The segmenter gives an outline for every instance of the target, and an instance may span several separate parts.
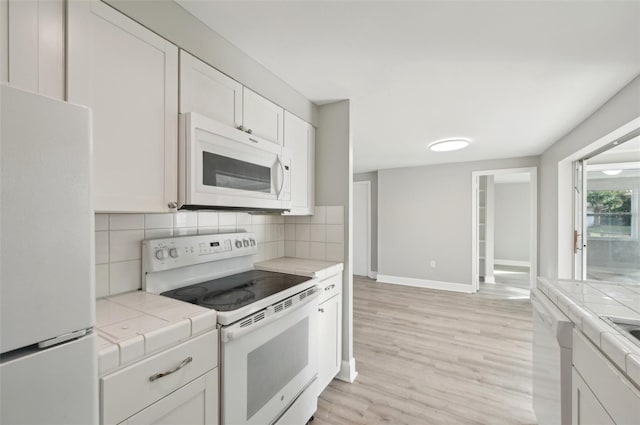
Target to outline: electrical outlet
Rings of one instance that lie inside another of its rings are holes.
[[[430,262],[430,266],[431,268],[435,268],[436,267],[436,263],[435,260],[431,260]]]

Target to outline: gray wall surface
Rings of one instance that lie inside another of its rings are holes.
[[[353,175],[353,181],[367,181],[371,182],[371,257],[371,270],[376,273],[378,269],[378,192],[378,171],[373,172],[361,173]]]
[[[256,92],[306,121],[316,126],[318,117],[317,106],[311,102],[258,62],[246,54],[192,15],[172,0],[105,0],[105,2],[151,30]]]
[[[571,222],[571,211],[567,209],[571,202],[571,187],[570,181],[566,189],[564,181],[562,190],[563,202],[559,204],[559,162],[590,145],[599,139],[640,116],[640,76],[633,80],[599,109],[569,133],[546,150],[541,156],[539,220],[539,275],[553,278],[570,278],[570,270],[573,253],[572,230],[564,227],[560,229],[559,220]]]
[[[525,262],[529,261],[530,227],[530,197],[529,193],[530,187],[529,183],[495,183],[494,210],[495,217],[494,224],[494,255],[495,261],[498,265],[500,260],[521,261]]]
[[[471,285],[472,255],[472,234],[471,230],[472,208],[472,171],[539,166],[538,157],[517,158],[382,170],[378,171],[378,274],[443,282]],[[436,268],[430,268],[430,260],[436,261]]]
[[[349,380],[349,370],[344,369],[352,366],[355,371],[355,362],[353,358],[353,334],[352,307],[353,303],[352,248],[351,234],[352,222],[352,170],[351,111],[350,100],[345,100],[318,107],[319,117],[316,136],[315,157],[316,162],[315,175],[315,200],[317,205],[331,206],[344,205],[344,241],[343,304],[343,330],[342,339],[343,367],[338,375],[340,379]]]

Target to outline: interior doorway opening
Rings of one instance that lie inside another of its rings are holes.
[[[531,289],[534,285],[537,269],[537,169],[532,167],[526,168],[480,171],[472,173],[472,231],[473,243],[472,262],[472,280],[475,291],[494,291],[510,298],[529,298]]]

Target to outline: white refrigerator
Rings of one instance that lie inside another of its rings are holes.
[[[0,89],[0,241],[0,424],[16,424],[92,424],[98,422],[98,385],[96,343],[93,328],[95,324],[94,253],[94,219],[91,197],[91,148],[90,111],[86,108],[55,100],[2,85]]]

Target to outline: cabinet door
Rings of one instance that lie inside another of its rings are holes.
[[[68,3],[68,97],[71,102],[86,105],[92,108],[94,153],[94,208],[98,211],[127,212],[142,211],[153,212],[168,211],[167,203],[177,201],[177,169],[178,51],[177,47],[100,1],[74,1]]]
[[[283,132],[284,110],[280,107],[254,92],[244,86],[243,91],[243,125],[246,130],[258,136],[279,144],[283,144]]]
[[[318,388],[320,393],[325,389],[337,374],[339,372],[341,360],[341,293],[337,295],[319,305],[319,357]]]
[[[2,60],[8,65],[3,65],[3,80],[8,82],[15,87],[61,100],[65,100],[65,0],[3,0],[0,4],[2,20],[2,50],[4,50]]]
[[[237,128],[242,124],[242,85],[214,68],[182,50],[180,50],[180,113],[195,112]]]
[[[573,367],[572,376],[573,391],[572,404],[572,425],[615,425],[615,423],[611,418],[588,386]]]
[[[291,195],[292,207],[289,214],[294,215],[308,215],[313,214],[314,198],[314,169],[315,147],[315,130],[312,126],[296,116],[285,110],[284,131],[284,146],[289,148],[292,157],[291,164]]]
[[[218,425],[218,367],[179,389],[124,421],[123,424],[132,425]]]

